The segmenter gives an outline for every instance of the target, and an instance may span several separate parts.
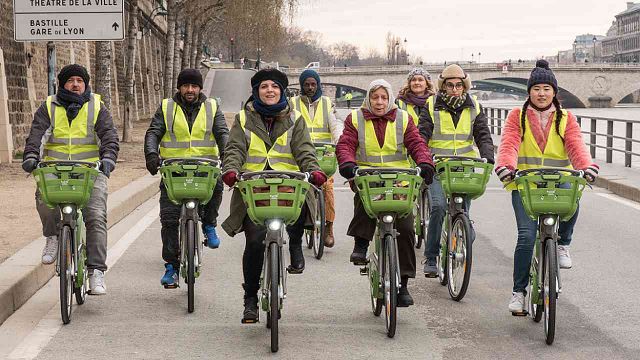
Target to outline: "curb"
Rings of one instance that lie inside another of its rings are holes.
[[[595,186],[607,189],[613,193],[626,199],[640,203],[640,188],[634,185],[630,182],[624,179],[609,179],[601,176],[596,179]]]
[[[0,325],[18,309],[34,294],[55,275],[55,267],[51,265],[43,265],[40,258],[43,244],[43,237],[39,237],[0,264]],[[146,175],[130,183],[109,196],[108,200],[107,227],[110,228],[159,191],[159,178]]]

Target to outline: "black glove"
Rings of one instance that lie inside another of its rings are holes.
[[[105,158],[100,160],[100,169],[103,174],[108,178],[109,178],[111,173],[115,168],[115,163],[114,161],[110,159]]]
[[[150,153],[146,155],[146,167],[150,174],[153,175],[157,174],[159,166],[160,166],[160,158],[158,154],[156,153]]]
[[[495,161],[493,157],[487,157],[483,158],[485,159],[487,163],[495,165]]]
[[[29,155],[23,160],[22,165],[22,167],[25,172],[30,173],[36,168],[39,161],[37,157],[33,155]]]
[[[339,168],[339,172],[343,177],[347,179],[351,179],[355,177],[356,173],[356,164],[353,162],[347,162],[342,164]]]
[[[427,185],[431,184],[433,182],[433,178],[435,173],[435,169],[431,164],[425,163],[421,163],[417,165],[420,169],[420,176],[424,179],[424,183]]]
[[[501,182],[507,182],[512,181],[515,177],[516,171],[509,168],[505,166],[501,166],[497,168],[496,167],[495,171]]]

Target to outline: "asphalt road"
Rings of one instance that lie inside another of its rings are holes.
[[[242,283],[241,260],[245,236],[223,237],[221,248],[215,250],[205,249],[204,270],[196,285],[196,308],[193,314],[187,314],[186,287],[166,291],[159,282],[163,269],[157,199],[151,200],[128,218],[109,235],[122,238],[109,252],[111,267],[107,274],[108,296],[90,297],[84,305],[74,307],[71,325],[61,326],[55,278],[0,327],[0,357],[31,359],[173,359],[210,358],[223,359],[276,357],[286,359],[336,359],[341,358],[416,359],[640,359],[640,317],[636,298],[640,291],[640,264],[636,259],[640,246],[637,237],[640,206],[598,189],[588,190],[584,196],[572,247],[573,269],[562,271],[564,289],[559,299],[556,341],[552,346],[545,345],[543,327],[527,318],[511,316],[507,309],[512,284],[511,277],[516,228],[509,195],[492,179],[486,194],[472,204],[471,214],[477,232],[471,285],[465,298],[460,303],[450,300],[446,289],[435,280],[419,276],[408,285],[417,305],[399,310],[398,330],[394,339],[386,338],[383,318],[374,317],[370,309],[367,281],[348,261],[353,242],[344,235],[352,213],[352,194],[342,180],[336,181],[337,210],[336,247],[327,250],[319,262],[305,249],[307,267],[304,274],[288,276],[288,294],[280,323],[280,351],[274,356],[269,351],[269,333],[264,324],[266,316],[261,312],[262,323],[242,326]],[[222,212],[226,217],[230,192],[226,192]]]

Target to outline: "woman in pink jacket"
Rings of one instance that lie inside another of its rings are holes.
[[[512,181],[520,164],[531,168],[533,163],[565,167],[584,170],[586,179],[592,183],[597,176],[599,168],[592,160],[583,142],[580,126],[572,113],[562,109],[557,97],[558,89],[557,81],[546,60],[539,60],[532,71],[527,85],[529,97],[522,107],[513,109],[509,114],[504,128],[495,171],[502,182]],[[530,266],[537,230],[537,221],[530,219],[525,212],[519,192],[512,189],[512,204],[515,213],[518,235],[514,256],[513,287],[509,310],[513,313],[522,313],[524,309],[524,301]],[[578,215],[577,211],[569,221],[559,223],[558,260],[561,268],[571,268],[572,264],[569,251],[573,231]]]

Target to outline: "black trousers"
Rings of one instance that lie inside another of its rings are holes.
[[[162,256],[165,262],[173,265],[175,270],[179,268],[180,260],[179,231],[179,221],[181,209],[181,205],[176,205],[170,201],[164,184],[160,182],[160,207],[161,235],[163,245],[162,252]],[[223,184],[220,177],[214,189],[212,199],[207,204],[199,206],[199,214],[203,224],[212,224],[216,227],[219,208],[222,201],[223,189]]]
[[[416,273],[415,240],[415,227],[413,214],[409,212],[409,215],[403,218],[396,218],[395,228],[399,233],[397,237],[397,243],[400,272],[401,277],[405,277],[414,278]],[[354,197],[354,216],[348,228],[347,235],[371,241],[374,235],[376,228],[376,219],[373,219],[368,216],[361,201],[360,196],[356,193]]]
[[[256,297],[260,286],[259,282],[264,260],[264,256],[265,246],[264,242],[267,230],[265,226],[259,226],[252,222],[247,214],[243,221],[243,227],[246,239],[246,243],[243,255],[243,268],[245,297]],[[286,227],[289,238],[289,250],[302,247],[302,237],[304,233],[304,224],[308,211],[306,206],[303,206],[301,213],[297,221],[293,224]]]

